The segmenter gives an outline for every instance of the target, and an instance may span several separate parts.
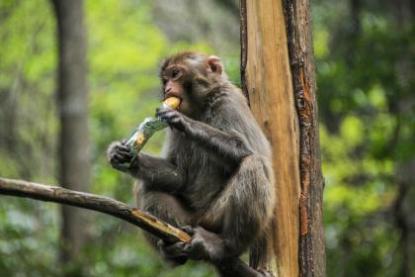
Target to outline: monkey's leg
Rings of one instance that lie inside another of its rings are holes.
[[[208,259],[216,263],[236,257],[240,256],[258,238],[265,229],[269,223],[272,215],[274,204],[274,195],[273,188],[269,179],[269,168],[260,157],[252,155],[243,159],[238,171],[231,179],[213,205],[203,217],[199,223],[200,227],[196,227],[191,245],[189,251],[195,254],[193,250],[199,251]],[[207,230],[214,230],[209,227],[217,225],[219,221],[221,226],[220,230],[214,233]]]
[[[172,195],[161,192],[148,190],[141,184],[137,184],[136,194],[137,198],[137,203],[139,208],[176,227],[177,227],[189,224],[190,220],[190,214],[185,209],[178,199]],[[163,242],[156,237],[148,233],[145,233],[145,237],[150,243],[154,247],[162,253],[163,257],[174,264],[182,264],[187,261],[187,256],[182,253],[175,253],[177,252],[168,249],[172,249],[167,242]]]
[[[269,222],[273,212],[274,198],[273,188],[269,179],[269,169],[260,157],[252,155],[245,158],[242,162],[237,173],[231,179],[220,196],[215,202],[208,214],[215,214],[222,215],[223,225],[220,235],[224,241],[227,256],[237,256],[247,249],[247,246],[251,244],[265,228]]]

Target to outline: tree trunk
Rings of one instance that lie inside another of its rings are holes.
[[[281,0],[277,1],[267,0],[260,1],[241,0],[241,32],[242,48],[241,67],[243,88],[249,98],[252,111],[268,137],[273,147],[273,159],[276,182],[277,203],[275,212],[276,216],[273,240],[273,256],[268,262],[268,268],[277,276],[325,276],[325,259],[324,236],[322,221],[322,199],[323,181],[320,161],[316,99],[315,91],[314,64],[312,50],[309,4],[307,0]]]
[[[53,6],[55,11],[57,22],[59,58],[57,104],[60,118],[59,149],[59,181],[65,188],[87,192],[90,179],[90,163],[89,146],[87,84],[86,45],[86,35],[84,23],[83,0],[52,0]],[[76,261],[85,238],[86,225],[84,212],[79,209],[63,206],[62,211],[61,241],[60,260],[64,263]]]
[[[415,266],[414,262],[415,254],[415,221],[413,216],[415,209],[414,199],[415,193],[414,183],[415,161],[414,157],[404,159],[398,154],[399,143],[404,140],[405,135],[403,130],[405,129],[405,118],[409,117],[410,113],[406,107],[415,105],[415,100],[412,95],[412,88],[410,84],[414,82],[415,67],[409,64],[408,55],[408,51],[402,51],[392,67],[396,70],[395,76],[399,76],[398,81],[398,88],[394,93],[389,96],[389,102],[390,112],[395,116],[397,124],[395,131],[395,136],[391,141],[391,145],[392,151],[396,160],[395,171],[395,180],[394,182],[397,186],[397,193],[394,206],[395,225],[400,233],[399,248],[401,257],[400,260],[400,269],[399,276],[406,277],[415,276]],[[397,28],[400,30],[408,30],[414,27],[415,11],[415,5],[414,1],[408,0],[399,0],[391,4],[391,11],[395,16],[394,20]],[[404,43],[405,47],[409,47]]]

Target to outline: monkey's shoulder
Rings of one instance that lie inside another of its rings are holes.
[[[212,105],[209,115],[207,113],[206,123],[227,133],[241,137],[255,153],[263,154],[267,155],[270,151],[270,146],[266,137],[252,113],[245,97],[240,91],[223,92],[222,97]]]
[[[248,105],[246,99],[241,92],[237,91],[225,91],[227,90],[217,93],[215,97],[211,98],[209,102],[208,107],[201,119],[204,122],[220,129],[226,129],[230,125],[234,123],[243,124],[252,121],[253,117]]]
[[[221,89],[210,95],[208,101],[207,106],[208,104],[208,110],[219,111],[223,112],[230,108],[239,108],[244,110],[249,108],[248,102],[246,97],[245,97],[240,89],[234,86],[229,87]]]

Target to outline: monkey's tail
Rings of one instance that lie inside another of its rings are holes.
[[[269,224],[270,226],[266,228],[262,235],[258,238],[250,248],[249,257],[249,264],[251,268],[258,269],[263,269],[268,270],[267,266],[269,266],[272,255],[272,241],[271,226],[274,224]]]

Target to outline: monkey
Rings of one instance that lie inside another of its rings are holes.
[[[223,63],[219,57],[195,52],[182,52],[167,58],[161,65],[160,76],[162,87],[162,99],[174,96],[181,100],[178,110],[165,107],[156,110],[156,116],[168,124],[164,157],[156,157],[143,153],[134,158],[125,142],[115,141],[108,147],[107,157],[112,167],[125,172],[140,180],[137,196],[139,208],[189,233],[193,237],[189,243],[178,242],[173,244],[161,241],[150,235],[148,239],[157,248],[166,259],[174,264],[183,264],[188,259],[205,260],[219,267],[250,249],[251,266],[255,268],[264,266],[269,246],[267,246],[275,203],[274,180],[272,167],[271,146],[250,110],[247,99],[239,88],[232,84],[224,70]],[[120,165],[129,164],[128,168]]]

